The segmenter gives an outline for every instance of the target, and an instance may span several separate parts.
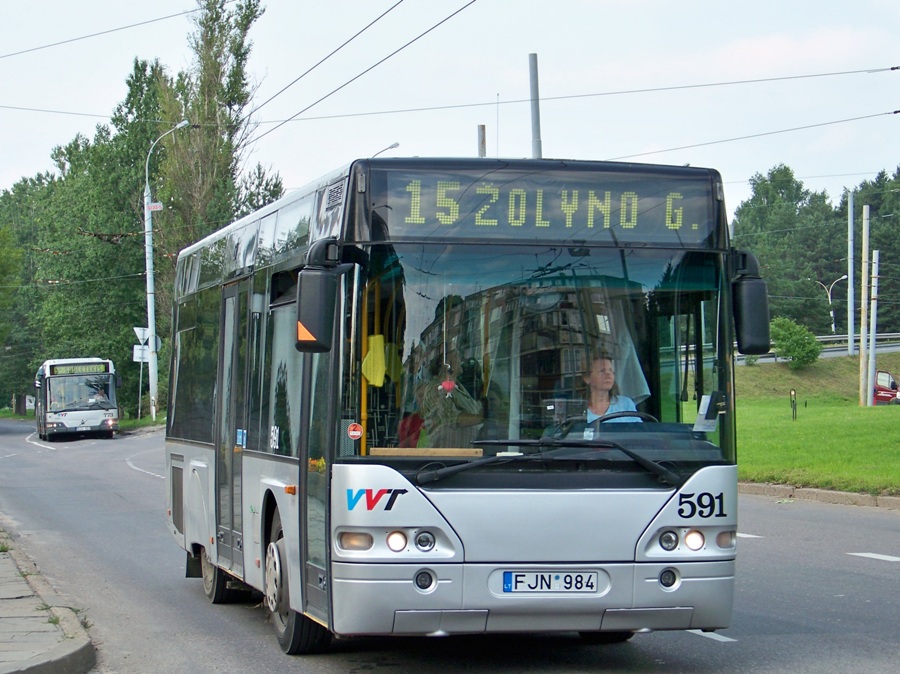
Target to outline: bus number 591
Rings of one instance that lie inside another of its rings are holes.
[[[703,492],[698,494],[690,493],[683,493],[679,495],[679,508],[678,513],[681,518],[688,519],[692,518],[696,515],[702,518],[721,517],[727,516],[724,510],[724,493],[713,494],[708,492]]]

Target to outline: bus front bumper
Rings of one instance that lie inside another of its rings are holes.
[[[606,581],[601,591],[593,594],[509,594],[498,590],[495,577],[504,570],[493,565],[431,565],[426,568],[437,577],[434,587],[426,591],[417,589],[414,579],[426,565],[367,565],[335,563],[333,567],[333,631],[340,635],[432,635],[515,632],[630,631],[697,629],[712,630],[729,627],[732,614],[735,561],[724,561],[675,564],[637,564],[577,565],[578,569],[595,568]],[[662,572],[676,569],[679,579],[676,587],[664,588],[659,581]]]

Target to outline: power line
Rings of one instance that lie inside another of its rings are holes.
[[[343,43],[291,82],[248,113],[245,119],[259,110],[295,84],[349,44],[402,3],[405,0],[400,0]]]
[[[736,137],[705,142],[665,149],[656,150],[610,158],[608,160],[613,161],[669,152],[706,146],[768,136],[820,127],[873,118],[881,116],[900,114],[900,110],[896,110],[886,112],[807,125],[803,126]]]
[[[182,12],[119,27],[93,33],[48,44],[0,55],[0,59],[8,58],[38,51],[92,38],[159,22],[188,15],[202,10],[202,8],[197,8],[192,10],[186,10]]]
[[[303,113],[325,100],[405,49],[455,16],[476,2],[478,0],[470,0],[469,2],[403,45],[330,92],[296,113],[289,118],[280,122],[274,127],[256,137],[249,140],[247,144],[253,144]]]

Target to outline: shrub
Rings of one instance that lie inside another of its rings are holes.
[[[778,357],[788,359],[790,368],[799,369],[814,363],[821,353],[822,347],[816,340],[814,335],[806,328],[787,318],[779,317],[771,321],[770,332],[775,351]]]

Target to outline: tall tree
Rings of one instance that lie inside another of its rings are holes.
[[[754,251],[759,258],[763,274],[769,285],[772,315],[792,319],[818,334],[830,333],[830,317],[827,297],[817,283],[840,276],[841,258],[839,244],[844,231],[828,203],[826,194],[807,190],[786,165],[777,165],[764,176],[757,174],[751,179],[752,197],[737,208],[734,219],[735,245]]]
[[[188,119],[193,128],[171,134],[164,139],[165,153],[161,161],[157,197],[166,207],[154,224],[157,259],[170,263],[157,265],[158,334],[167,334],[172,301],[171,292],[175,261],[178,251],[232,221],[240,214],[282,195],[281,178],[268,176],[260,165],[242,182],[240,177],[243,158],[253,124],[247,111],[254,91],[246,71],[252,44],[248,37],[249,30],[263,12],[259,0],[244,0],[227,9],[232,3],[222,0],[198,0],[201,11],[195,20],[195,31],[189,39],[194,58],[190,68],[173,79],[163,78],[160,85],[162,118],[167,120],[165,131],[180,119]]]

